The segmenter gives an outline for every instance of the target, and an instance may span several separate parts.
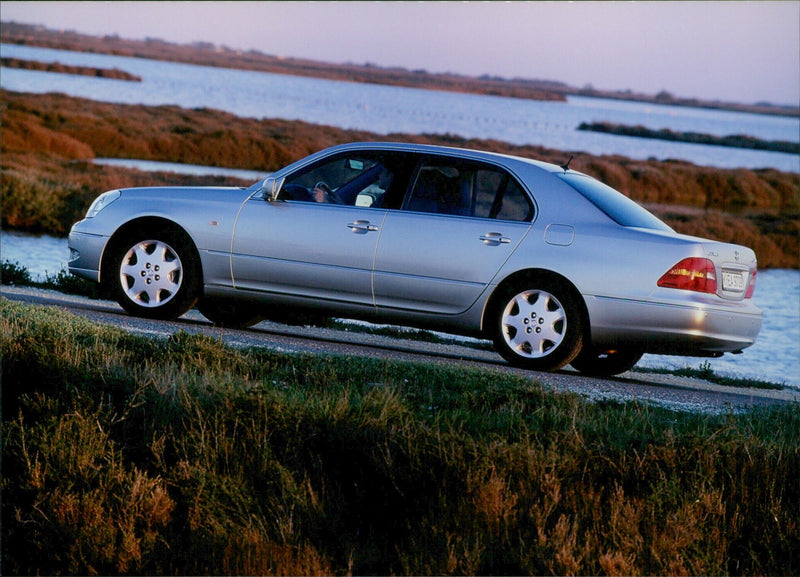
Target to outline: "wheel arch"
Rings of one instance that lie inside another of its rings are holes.
[[[481,321],[481,332],[490,336],[493,317],[498,306],[502,306],[500,297],[507,287],[519,284],[532,279],[548,282],[554,282],[559,284],[569,291],[579,306],[585,342],[591,342],[591,329],[588,308],[584,299],[577,287],[566,277],[552,270],[531,268],[517,271],[509,275],[497,285],[490,296],[484,309]]]
[[[191,235],[181,226],[172,220],[162,217],[146,216],[133,219],[123,224],[112,234],[103,251],[100,263],[99,281],[101,285],[106,285],[108,281],[106,271],[114,267],[109,267],[107,261],[117,244],[123,242],[135,233],[141,233],[150,231],[157,232],[167,231],[171,233],[180,235],[190,248],[192,252],[191,256],[194,258],[202,279],[202,262],[195,242]]]

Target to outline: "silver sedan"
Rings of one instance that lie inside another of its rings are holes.
[[[648,211],[603,183],[569,168],[528,159],[462,149],[391,143],[356,143],[327,149],[286,167],[248,188],[143,188],[108,191],[99,197],[70,233],[70,272],[103,284],[129,314],[160,319],[176,318],[195,305],[212,323],[245,328],[272,314],[290,311],[408,325],[494,340],[495,349],[512,365],[551,372],[569,364],[585,374],[610,375],[628,371],[645,352],[713,357],[752,346],[762,324],[762,313],[752,302],[757,270],[755,253],[749,248],[677,234]]]

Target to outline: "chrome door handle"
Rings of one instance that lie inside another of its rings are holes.
[[[347,226],[351,231],[355,233],[359,233],[374,232],[379,230],[378,226],[372,224],[368,221],[360,220],[355,221],[347,224]]]
[[[511,239],[503,236],[501,233],[492,232],[485,234],[478,237],[484,244],[490,244],[494,243],[501,244],[507,244],[511,242]]]

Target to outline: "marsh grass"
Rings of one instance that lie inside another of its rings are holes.
[[[3,568],[10,574],[614,574],[796,574],[800,568],[800,439],[800,413],[794,407],[761,409],[745,414],[712,416],[673,412],[637,404],[589,403],[576,396],[550,393],[532,381],[494,372],[350,357],[281,354],[262,349],[233,350],[215,340],[180,332],[165,340],[148,340],[54,310],[0,300],[2,335],[3,467],[2,486]]]
[[[3,198],[2,225],[9,228],[66,236],[71,225],[82,217],[92,200],[103,191],[121,187],[171,185],[248,185],[253,183],[223,178],[145,172],[90,164],[93,157],[129,158],[272,171],[331,145],[363,140],[391,140],[472,148],[562,163],[574,153],[573,168],[592,175],[648,207],[679,232],[750,246],[757,252],[761,268],[798,268],[800,264],[800,220],[800,175],[771,169],[756,170],[703,167],[680,161],[637,160],[613,156],[595,156],[526,145],[520,146],[493,140],[468,139],[452,135],[378,134],[276,119],[247,119],[217,110],[185,109],[175,106],[144,106],[104,103],[57,94],[32,95],[1,90],[0,94],[2,167],[0,178]]]

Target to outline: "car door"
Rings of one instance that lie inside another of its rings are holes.
[[[331,301],[344,301],[368,305],[373,305],[372,284],[372,271],[377,239],[386,211],[359,207],[349,207],[298,201],[270,202],[255,198],[245,204],[238,219],[232,246],[232,273],[235,289],[290,294],[296,296]]]
[[[235,289],[269,292],[327,301],[339,301],[373,306],[372,275],[376,245],[387,211],[381,206],[387,183],[380,186],[386,179],[383,165],[376,159],[349,155],[326,159],[286,178],[277,200],[269,201],[257,195],[244,204],[237,220],[232,243],[232,273]]]
[[[456,314],[464,311],[474,303],[528,232],[533,215],[534,205],[517,181],[500,167],[455,159],[431,157],[423,160],[418,167],[402,209],[390,211],[383,224],[375,261],[374,287],[376,303],[379,307],[407,309],[440,314]]]

